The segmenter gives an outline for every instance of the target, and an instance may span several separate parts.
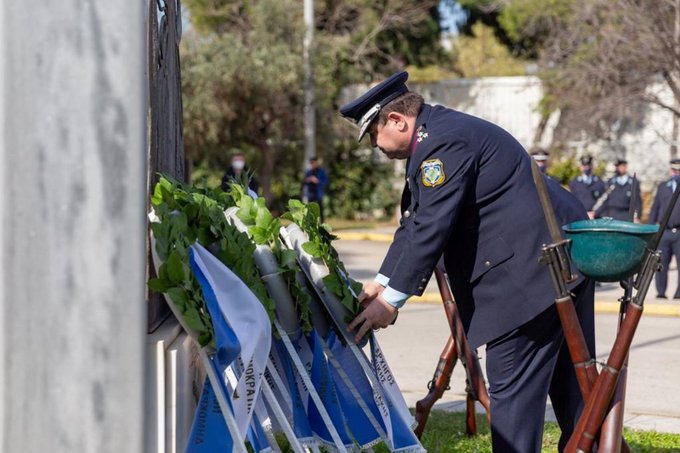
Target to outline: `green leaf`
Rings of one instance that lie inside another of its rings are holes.
[[[205,347],[209,344],[211,343],[213,337],[210,331],[202,331],[198,336],[198,341],[201,346],[201,347]]]
[[[355,304],[354,299],[351,294],[347,293],[348,294],[345,294],[341,301],[343,305],[347,308],[350,313],[356,313],[357,309],[356,305]]]
[[[343,285],[338,276],[332,273],[323,278],[323,282],[327,289],[337,296],[342,296],[342,289]]]
[[[274,221],[273,217],[267,208],[263,204],[265,199],[261,198],[257,201],[262,200],[262,203],[257,204],[260,205],[255,218],[256,225],[266,229]]]
[[[279,263],[282,267],[286,267],[293,268],[296,266],[297,256],[297,252],[293,250],[281,250],[280,254]]]
[[[320,258],[323,256],[322,253],[322,248],[317,244],[310,241],[303,244],[302,247],[303,250],[311,255],[315,258]]]
[[[167,281],[160,278],[151,278],[147,283],[147,285],[151,290],[159,293],[163,293],[167,291],[172,285],[172,283]]]
[[[256,244],[265,244],[269,241],[268,231],[264,228],[257,226],[252,226],[248,230]]]
[[[205,332],[207,328],[196,309],[188,305],[188,308],[182,312],[182,317],[186,323],[190,328],[194,330],[198,333]]]
[[[350,285],[352,289],[357,296],[359,295],[363,288],[363,286],[361,283],[354,280],[350,278]]]
[[[167,290],[167,293],[170,298],[180,309],[182,311],[186,310],[189,303],[189,299],[186,291],[182,288],[176,287],[172,287]]]
[[[169,256],[166,262],[167,268],[167,276],[170,281],[177,284],[181,284],[184,280],[185,276],[184,265],[179,255],[176,251],[172,251]]]

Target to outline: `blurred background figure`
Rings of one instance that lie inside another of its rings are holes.
[[[316,202],[320,208],[320,218],[321,222],[324,222],[324,216],[323,199],[329,180],[325,171],[319,164],[318,157],[311,157],[309,161],[309,168],[306,170],[303,181],[303,200],[306,202]]]
[[[548,164],[549,154],[548,152],[540,148],[534,148],[530,154],[537,164],[542,174],[546,174],[548,168]]]
[[[242,184],[247,187],[256,194],[257,194],[259,186],[258,182],[251,170],[247,166],[244,154],[238,153],[232,157],[230,166],[223,176],[221,182],[221,189],[227,192],[230,181],[235,181]]]
[[[606,187],[604,181],[592,172],[593,168],[593,158],[589,155],[585,155],[580,158],[580,167],[581,174],[575,179],[570,182],[569,187],[570,192],[580,201],[588,212],[588,216],[592,219],[595,215],[593,208],[596,202],[605,193]]]
[[[675,256],[676,264],[680,255],[680,205],[676,204],[673,210],[666,229],[663,234],[659,247],[661,254],[662,269],[655,275],[655,281],[657,292],[657,298],[665,299],[668,280],[668,272],[672,257]],[[670,161],[670,170],[671,178],[659,184],[650,212],[648,223],[653,224],[660,223],[665,212],[671,200],[672,195],[680,182],[680,159],[674,159]],[[680,288],[676,288],[673,298],[680,299]],[[678,271],[680,277],[680,267]]]
[[[633,177],[627,173],[628,164],[625,159],[618,159],[615,161],[616,173],[607,183],[607,190],[608,196],[600,208],[596,210],[595,217],[609,217],[620,220],[631,221],[629,212],[631,199],[635,193],[635,201],[633,221],[639,222],[642,207],[640,193],[639,189],[640,187],[639,181],[633,181]]]

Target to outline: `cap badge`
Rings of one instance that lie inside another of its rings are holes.
[[[442,162],[438,159],[433,159],[422,162],[421,167],[422,181],[425,187],[434,187],[439,185],[444,182],[445,178],[444,167]]]
[[[423,141],[424,139],[428,137],[428,133],[423,130],[422,126],[420,126],[417,130],[416,132],[417,136],[417,142],[419,143]]]

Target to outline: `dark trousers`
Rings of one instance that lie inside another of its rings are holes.
[[[309,198],[308,202],[314,202],[318,204],[319,205],[320,213],[320,219],[321,223],[323,223],[325,218],[324,215],[324,211],[323,200],[322,198],[316,199]]]
[[[675,228],[673,229],[668,229],[665,231],[659,244],[659,249],[661,252],[661,259],[662,269],[655,275],[655,282],[657,294],[661,295],[665,295],[667,287],[668,277],[668,273],[672,256],[675,256],[677,261],[680,256],[680,229]],[[680,287],[679,287],[675,289],[674,298],[680,298]],[[680,266],[678,266],[678,285],[680,286]]]
[[[562,451],[572,432],[582,409],[583,403],[579,387],[556,309],[552,306],[537,317],[509,333],[487,344],[486,368],[491,402],[491,426],[493,452],[505,452],[529,453],[541,451],[546,403],[548,395],[562,432],[558,449]],[[594,282],[586,280],[574,290],[574,300],[581,325],[592,357],[595,357],[594,330]]]

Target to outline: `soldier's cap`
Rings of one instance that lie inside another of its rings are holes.
[[[544,150],[538,149],[533,151],[529,154],[538,162],[543,162],[547,161],[549,157],[549,153]]]
[[[615,166],[623,165],[627,165],[628,164],[627,160],[623,159],[617,159],[615,162]]]
[[[371,123],[375,120],[382,108],[397,97],[409,91],[405,83],[408,78],[408,72],[404,71],[394,74],[369,90],[358,98],[346,104],[339,109],[342,116],[355,122],[359,127],[358,141],[361,141]]]
[[[581,165],[587,166],[591,166],[592,164],[592,156],[588,155],[585,155],[581,157],[580,160]]]
[[[676,171],[680,171],[680,159],[676,159],[678,158],[670,160],[670,165],[671,169]]]

